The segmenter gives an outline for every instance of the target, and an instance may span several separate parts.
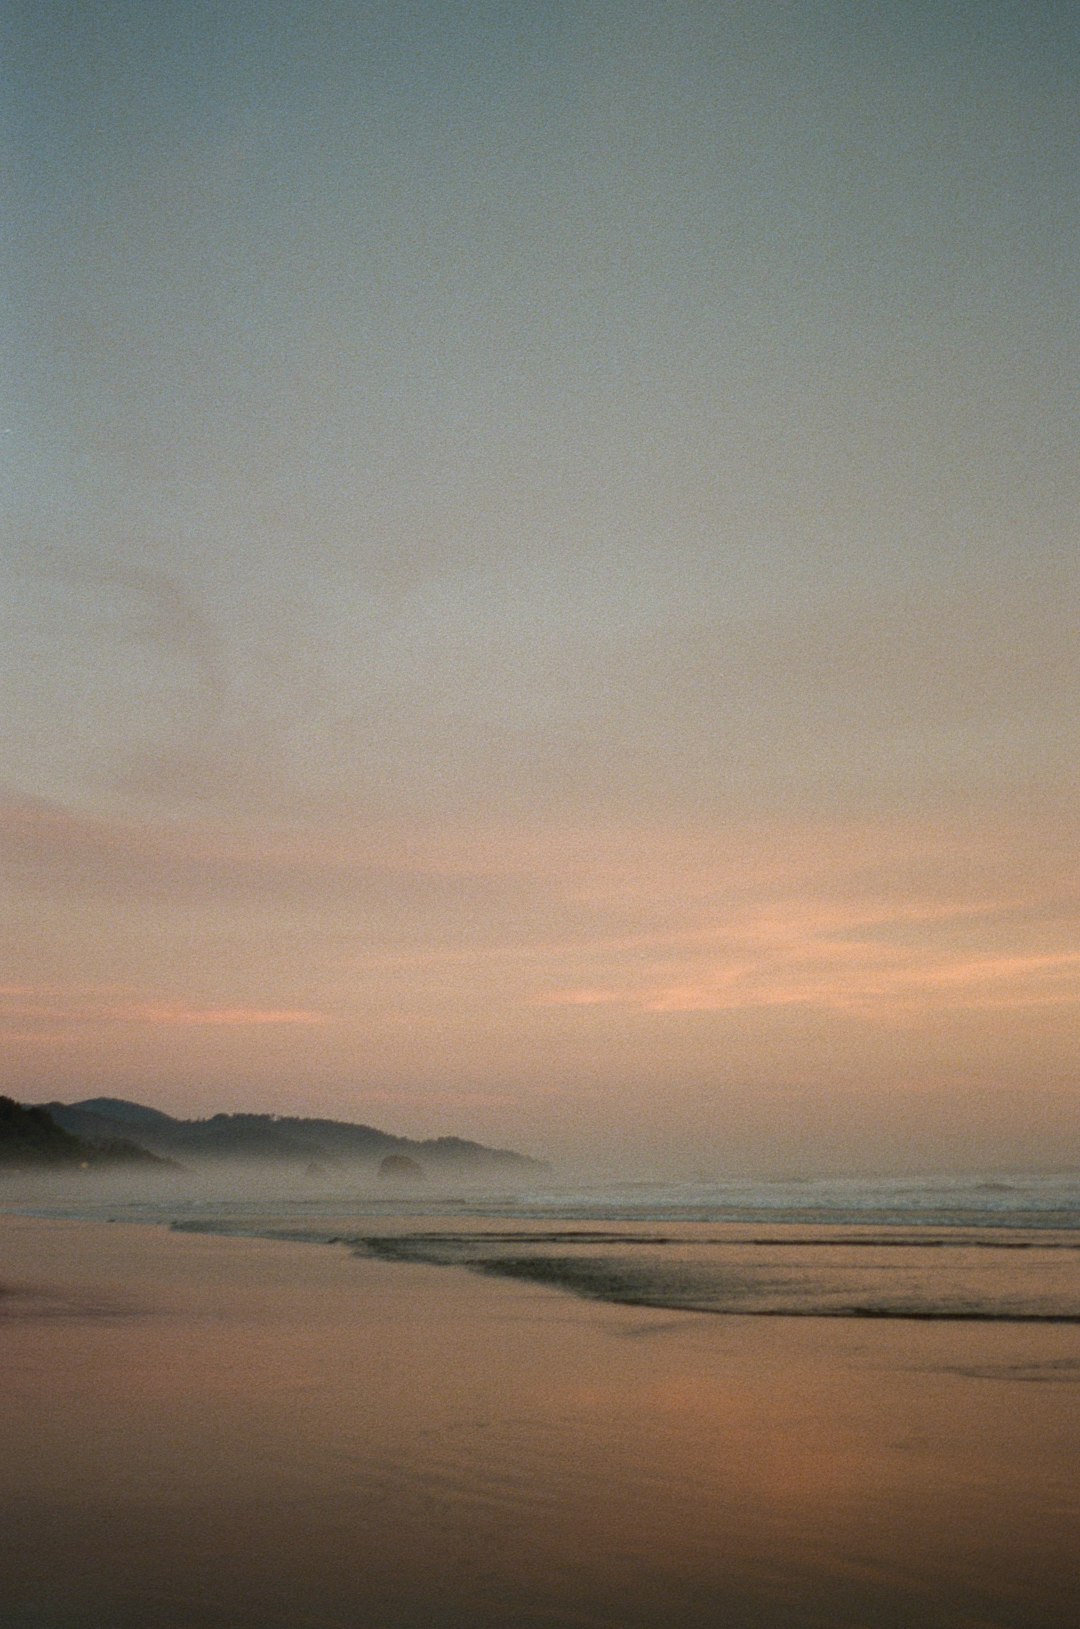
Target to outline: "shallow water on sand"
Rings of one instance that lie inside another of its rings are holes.
[[[678,1623],[697,1629],[910,1629],[1063,1629],[1074,1608],[1080,1330],[1071,1324],[703,1315],[565,1295],[544,1282],[358,1256],[350,1248],[7,1217],[0,1224],[0,1342],[5,1378],[0,1405],[0,1620],[11,1629],[484,1629],[657,1629]],[[830,1244],[846,1274],[865,1256],[880,1279],[897,1246]],[[1032,1252],[973,1252],[1004,1279],[1038,1262]],[[415,1236],[416,1218],[403,1219],[397,1236]]]
[[[354,1249],[381,1259],[466,1267],[482,1273],[550,1285],[592,1299],[637,1306],[745,1317],[810,1317],[1080,1324],[1080,1239],[1058,1232],[966,1232],[824,1229],[813,1235],[789,1227],[749,1234],[741,1228],[674,1226],[659,1234],[631,1229],[458,1229],[448,1225],[441,1228],[401,1228],[351,1236]],[[1027,1252],[1021,1265],[1015,1252]]]

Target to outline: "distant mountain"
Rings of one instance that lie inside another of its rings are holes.
[[[19,1170],[61,1167],[91,1167],[95,1169],[118,1165],[158,1166],[166,1162],[126,1138],[111,1136],[87,1141],[63,1126],[42,1106],[24,1106],[7,1097],[0,1096],[0,1167]]]
[[[171,1117],[160,1111],[132,1102],[117,1098],[102,1096],[71,1106],[72,1110],[79,1109],[98,1114],[130,1127],[151,1125],[155,1123],[172,1124]]]
[[[455,1171],[477,1177],[527,1178],[543,1173],[543,1163],[512,1151],[497,1149],[453,1137],[417,1141],[393,1135],[365,1125],[333,1120],[254,1114],[218,1114],[206,1119],[184,1120],[121,1098],[100,1097],[68,1105],[54,1101],[43,1106],[60,1128],[95,1145],[129,1139],[153,1154],[186,1163],[214,1160],[270,1161],[308,1168],[358,1164],[376,1166],[387,1154],[402,1154],[437,1172]]]

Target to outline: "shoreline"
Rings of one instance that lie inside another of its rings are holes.
[[[999,1229],[883,1227],[838,1224],[808,1237],[798,1224],[776,1224],[765,1234],[731,1223],[674,1223],[662,1231],[642,1232],[637,1222],[554,1225],[522,1214],[513,1221],[456,1209],[447,1215],[407,1208],[373,1214],[366,1204],[315,1218],[292,1201],[267,1201],[240,1219],[230,1203],[200,1207],[200,1214],[108,1205],[102,1214],[59,1214],[55,1207],[0,1212],[73,1225],[154,1227],[179,1235],[340,1246],[354,1257],[389,1263],[449,1267],[560,1292],[588,1302],[711,1317],[1012,1325],[1080,1325],[1080,1232],[1036,1230],[1024,1237]]]

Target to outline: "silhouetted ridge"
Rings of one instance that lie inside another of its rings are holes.
[[[167,1124],[172,1123],[170,1116],[163,1112],[131,1101],[107,1096],[103,1096],[83,1101],[71,1107],[134,1126],[158,1123]],[[56,1104],[48,1107],[61,1109],[63,1105]]]
[[[204,1119],[185,1120],[120,1099],[101,1097],[67,1105],[55,1101],[44,1106],[59,1128],[95,1143],[126,1138],[155,1154],[185,1162],[196,1160],[249,1160],[283,1162],[306,1167],[351,1163],[376,1164],[391,1153],[411,1157],[433,1170],[464,1167],[477,1176],[537,1176],[544,1168],[542,1163],[510,1150],[491,1148],[453,1136],[421,1141],[400,1137],[363,1124],[333,1120],[248,1113],[220,1113]]]
[[[47,1108],[39,1105],[23,1106],[9,1098],[0,1096],[0,1166],[18,1169],[64,1166],[97,1168],[118,1164],[157,1165],[163,1163],[159,1157],[123,1137],[113,1136],[84,1138],[60,1124]]]

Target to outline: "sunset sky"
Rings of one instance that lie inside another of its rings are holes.
[[[460,1134],[562,1160],[665,1174],[913,1170],[1080,1161],[1080,583],[1080,8],[1060,0],[716,0],[101,0],[9,1],[1,24],[4,241],[0,445],[3,463],[0,1090],[26,1101],[119,1094],[183,1115],[244,1109],[353,1118],[410,1135]]]

